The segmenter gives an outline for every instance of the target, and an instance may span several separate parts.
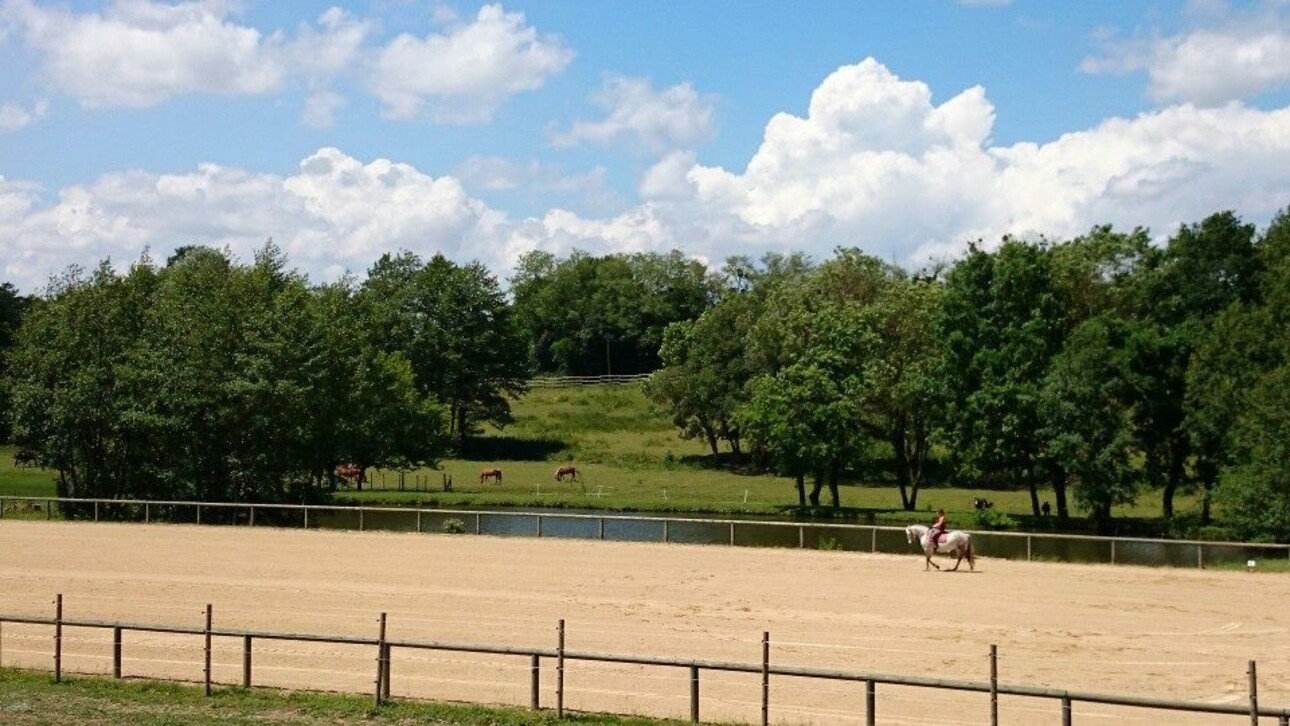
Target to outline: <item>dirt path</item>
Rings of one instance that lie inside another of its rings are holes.
[[[466,536],[2,521],[0,525],[0,613],[51,614],[54,593],[64,593],[66,617],[201,625],[205,603],[213,603],[217,627],[375,636],[378,613],[388,612],[390,638],[554,647],[557,620],[565,618],[570,649],[759,663],[761,632],[770,631],[774,663],[986,680],[989,643],[999,644],[1001,681],[1084,690],[1245,704],[1247,660],[1259,660],[1261,703],[1290,706],[1290,576],[980,560],[978,574],[925,575],[917,556]],[[526,658],[395,652],[393,694],[523,704],[529,699]],[[686,717],[689,709],[686,670],[570,663],[566,672],[567,707]],[[375,670],[372,648],[262,642],[255,650],[255,682],[290,687],[369,691]],[[859,723],[863,717],[863,686],[781,678],[772,680],[772,718],[782,723]],[[879,723],[985,723],[988,716],[987,696],[879,685]],[[126,674],[201,678],[201,638],[130,633],[124,646]],[[753,722],[760,718],[760,677],[704,672],[701,685],[703,718]],[[6,624],[0,634],[0,663],[51,668],[51,628]],[[65,640],[68,670],[106,673],[111,668],[109,632],[70,630]],[[1075,723],[1188,723],[1178,714],[1077,705]],[[1059,724],[1057,703],[1005,697],[1000,711],[1006,724]],[[216,641],[215,677],[229,683],[241,679],[240,641]],[[542,702],[554,705],[554,669],[545,664]]]

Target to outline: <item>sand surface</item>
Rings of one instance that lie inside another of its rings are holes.
[[[976,574],[926,574],[919,556],[519,538],[182,526],[25,522],[0,520],[0,614],[52,615],[54,594],[64,594],[65,617],[201,626],[206,602],[213,604],[216,628],[376,636],[379,612],[388,612],[389,638],[554,648],[557,620],[566,619],[568,649],[760,663],[762,631],[770,631],[773,663],[987,681],[989,644],[999,645],[1000,681],[1078,690],[1248,704],[1246,662],[1258,659],[1260,703],[1290,707],[1290,575],[1013,562],[980,558]],[[393,695],[527,705],[530,663],[523,657],[394,651]],[[569,662],[566,671],[566,707],[688,718],[688,670]],[[375,648],[264,641],[254,645],[255,682],[288,687],[371,692]],[[776,677],[771,682],[772,721],[779,723],[864,723],[863,685]],[[988,723],[989,696],[879,685],[878,723]],[[126,633],[124,675],[201,679],[201,637]],[[700,676],[703,720],[759,721],[760,676],[705,672]],[[0,664],[52,668],[52,627],[5,624],[0,632]],[[65,669],[76,672],[111,672],[111,631],[70,629],[65,633]],[[1248,717],[1208,717],[1076,704],[1075,723],[1248,723]],[[1004,724],[1060,724],[1057,702],[1005,697],[1000,704]],[[214,672],[216,680],[235,684],[241,677],[241,640],[216,639]],[[543,662],[542,705],[554,707],[554,663]]]

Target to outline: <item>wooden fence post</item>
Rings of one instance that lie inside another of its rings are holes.
[[[691,723],[699,723],[700,717],[699,692],[699,670],[698,666],[691,665],[690,670],[690,719]]]
[[[122,676],[122,638],[123,632],[120,626],[113,627],[113,647],[112,651],[113,665],[113,677],[119,680]]]
[[[204,693],[207,697],[211,696],[212,670],[211,664],[212,658],[212,604],[206,604],[205,617],[204,642]]]
[[[62,629],[63,605],[63,594],[57,594],[55,603],[56,607],[55,620],[55,651],[54,655],[55,675],[55,682],[61,682]]]
[[[1250,721],[1252,726],[1258,726],[1258,711],[1257,682],[1256,661],[1250,659],[1248,670],[1249,691],[1250,713]]]
[[[997,645],[993,644],[990,647],[990,676],[991,718],[990,722],[992,726],[998,726],[999,722],[998,695],[998,678]]]
[[[243,636],[243,676],[242,683],[244,688],[249,689],[252,685],[252,636],[248,634]]]
[[[564,713],[564,675],[565,625],[565,620],[560,618],[558,626],[557,671],[557,686],[556,690],[557,702],[557,718],[562,720]]]
[[[769,632],[764,632],[762,642],[762,697],[761,720],[762,726],[768,726],[769,722],[769,657],[770,647]]]
[[[530,692],[530,705],[532,710],[536,711],[540,709],[540,656],[535,654],[531,656],[530,669],[531,673]]]
[[[382,698],[386,701],[390,700],[391,680],[392,647],[388,642],[384,648],[384,657],[383,659],[384,665],[382,687]]]

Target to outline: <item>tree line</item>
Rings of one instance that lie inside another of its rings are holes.
[[[1213,501],[1222,501],[1225,523],[1237,537],[1290,540],[1290,218],[1282,212],[1263,233],[1226,211],[1178,229],[1163,246],[1152,245],[1148,231],[1098,227],[1075,239],[1059,241],[1005,239],[993,251],[974,246],[954,264],[915,275],[851,248],[818,265],[799,255],[730,260],[723,271],[724,285],[714,304],[697,318],[668,326],[660,352],[662,367],[648,383],[651,395],[671,412],[683,435],[704,439],[715,456],[724,444],[730,454],[795,478],[800,505],[817,504],[825,486],[838,506],[838,481],[849,473],[883,471],[897,485],[904,508],[913,509],[934,459],[958,482],[1014,486],[1029,491],[1032,513],[1041,515],[1040,487],[1051,487],[1059,519],[1077,506],[1105,530],[1113,508],[1156,490],[1168,520],[1179,492],[1199,492],[1202,522],[1211,521]]]
[[[1181,227],[1159,246],[1146,231],[1097,227],[1070,241],[1005,239],[991,250],[975,244],[960,260],[915,273],[846,247],[820,263],[798,253],[732,257],[713,269],[678,252],[603,255],[530,253],[521,258],[507,288],[484,266],[398,252],[380,258],[362,278],[312,285],[271,242],[245,265],[220,250],[186,246],[161,265],[145,257],[121,273],[105,262],[92,270],[69,269],[37,297],[22,297],[10,284],[0,288],[0,432],[58,473],[59,494],[271,501],[311,500],[334,489],[337,464],[391,467],[431,464],[452,452],[465,452],[482,424],[507,425],[512,401],[533,374],[654,373],[646,390],[685,436],[703,440],[716,460],[792,477],[800,505],[818,504],[826,487],[836,507],[843,479],[892,480],[906,509],[916,509],[921,488],[932,479],[1027,489],[1034,515],[1041,513],[1040,489],[1051,488],[1059,519],[1080,511],[1105,528],[1113,507],[1157,495],[1167,520],[1180,493],[1199,492],[1204,521],[1220,502],[1224,524],[1237,536],[1290,540],[1290,260],[1290,216],[1282,212],[1262,233],[1229,211]]]

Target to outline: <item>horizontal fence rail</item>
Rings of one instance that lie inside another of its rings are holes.
[[[51,520],[55,511],[84,519],[128,521],[257,525],[257,512],[262,525],[330,529],[370,529],[413,532],[446,531],[518,536],[830,549],[893,554],[911,553],[917,548],[906,541],[903,527],[893,526],[764,520],[398,507],[281,504],[0,496],[0,519],[19,504],[38,505]],[[1200,567],[1221,563],[1240,565],[1269,558],[1290,559],[1290,545],[1257,543],[1115,537],[1067,534],[972,531],[976,554],[1006,559]],[[451,519],[454,525],[451,530],[444,528]]]
[[[539,683],[542,659],[557,662],[556,710],[563,716],[565,662],[593,662],[689,669],[690,721],[699,722],[699,673],[709,671],[762,675],[761,722],[766,725],[770,719],[769,676],[865,683],[867,724],[876,724],[876,688],[877,684],[989,694],[992,704],[990,723],[998,725],[998,696],[1012,696],[1060,701],[1062,724],[1073,724],[1073,703],[1084,703],[1144,709],[1246,717],[1256,726],[1260,717],[1277,718],[1279,726],[1290,726],[1290,708],[1261,706],[1257,701],[1256,662],[1249,661],[1250,705],[1220,704],[1076,691],[1019,684],[1000,684],[997,678],[998,648],[990,648],[990,681],[974,681],[777,665],[770,663],[770,633],[763,633],[761,664],[591,652],[565,649],[565,621],[559,621],[556,648],[527,648],[451,642],[391,640],[386,638],[386,613],[381,613],[379,635],[375,638],[319,634],[223,629],[212,627],[212,606],[206,606],[204,627],[113,621],[68,619],[63,616],[63,595],[56,596],[54,618],[0,613],[0,627],[5,623],[54,627],[53,660],[55,681],[62,680],[62,632],[67,628],[113,630],[113,677],[121,678],[122,632],[142,632],[190,635],[205,638],[203,680],[206,695],[211,695],[211,638],[233,638],[243,643],[243,670],[241,687],[253,687],[252,652],[254,640],[290,641],[376,647],[377,672],[373,684],[376,706],[389,699],[390,672],[394,649],[501,655],[528,658],[530,665],[530,708],[541,709]]]
[[[648,380],[652,374],[646,373],[636,374],[588,376],[546,376],[533,378],[528,381],[529,386],[535,388],[549,388],[572,387],[586,385],[611,384],[623,384],[641,382]]]

